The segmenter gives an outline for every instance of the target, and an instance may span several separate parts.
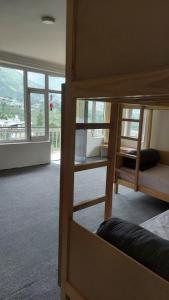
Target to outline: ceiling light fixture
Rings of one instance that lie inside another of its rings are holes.
[[[50,16],[43,16],[41,19],[42,23],[47,24],[48,25],[56,23],[55,22],[55,18]]]

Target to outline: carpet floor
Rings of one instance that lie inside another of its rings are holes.
[[[59,289],[57,286],[57,263],[58,241],[59,180],[59,166],[53,163],[49,165],[9,171],[3,172],[0,177],[0,300],[55,300],[59,299]],[[137,223],[141,223],[162,212],[169,209],[169,205],[166,203],[140,193],[136,193],[121,186],[119,195],[115,195],[113,202],[113,214],[130,221]],[[75,201],[91,199],[104,194],[105,172],[104,168],[77,173],[75,179]],[[90,229],[95,230],[103,219],[103,203],[75,214],[75,219],[80,223]]]

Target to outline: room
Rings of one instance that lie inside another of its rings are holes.
[[[0,253],[0,299],[91,300],[128,299],[167,300],[169,295],[168,255],[169,251],[169,187],[168,183],[169,169],[169,125],[168,50],[169,46],[167,38],[168,30],[167,2],[164,6],[158,1],[152,6],[144,1],[137,7],[132,0],[127,4],[110,0],[102,1],[51,0],[33,1],[0,1],[0,142]],[[113,243],[107,235],[106,229],[110,227]],[[136,239],[136,245],[132,242],[133,234]],[[154,251],[152,243],[157,245]],[[119,233],[115,226],[120,227]]]

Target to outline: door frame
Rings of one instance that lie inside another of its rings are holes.
[[[27,114],[26,118],[27,124],[27,138],[31,141],[40,141],[45,140],[45,141],[49,140],[49,119],[48,102],[48,93],[46,89],[31,88],[27,88],[27,95],[26,100],[27,98],[26,105],[26,110]],[[32,93],[37,94],[43,94],[44,96],[44,102],[45,120],[45,134],[44,136],[32,137],[31,132],[31,102],[30,98]]]

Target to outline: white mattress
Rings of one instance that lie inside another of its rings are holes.
[[[148,230],[165,239],[169,240],[169,210],[167,210],[167,211],[163,213],[158,215],[151,219],[141,224],[141,226]]]
[[[152,189],[160,192],[169,195],[169,166],[161,164],[157,164],[157,166],[145,171],[140,171],[139,178],[139,184]],[[134,172],[136,171],[128,168],[122,167],[119,172],[119,178],[132,182],[134,182]]]

